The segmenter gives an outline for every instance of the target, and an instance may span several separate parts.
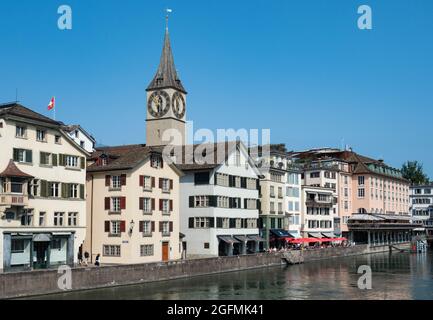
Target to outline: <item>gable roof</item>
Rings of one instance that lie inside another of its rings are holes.
[[[22,105],[18,103],[10,103],[6,104],[0,105],[0,116],[9,116],[7,115],[13,116],[22,117],[27,119],[39,121],[47,123],[52,125],[59,126],[63,125],[63,123],[58,121],[53,120]]]
[[[96,143],[96,139],[84,129],[79,125],[63,125],[62,128],[65,132],[70,133],[76,130],[78,130],[80,131],[86,136],[93,142]]]

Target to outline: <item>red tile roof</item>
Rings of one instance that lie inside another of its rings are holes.
[[[15,164],[13,160],[10,160],[10,161],[6,169],[1,173],[0,172],[0,177],[9,177],[28,178],[33,178],[33,176],[27,174],[21,171]]]

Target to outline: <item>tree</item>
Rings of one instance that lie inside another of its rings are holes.
[[[417,161],[407,161],[407,162],[403,164],[402,169],[401,169],[403,177],[408,180],[413,184],[417,185],[424,184],[428,184],[429,180],[428,176],[424,173],[423,169],[423,165]]]

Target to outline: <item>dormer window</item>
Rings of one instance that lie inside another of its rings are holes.
[[[163,168],[163,161],[161,156],[160,156],[155,155],[151,157],[151,164],[152,168]]]

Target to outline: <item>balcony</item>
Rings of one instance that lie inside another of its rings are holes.
[[[0,206],[5,206],[9,207],[14,206],[18,206],[23,207],[28,205],[28,196],[23,194],[0,194]]]

